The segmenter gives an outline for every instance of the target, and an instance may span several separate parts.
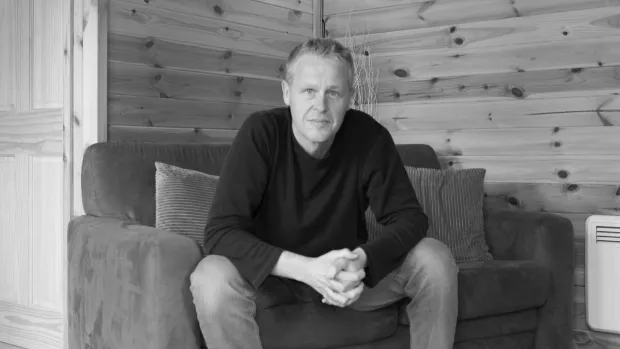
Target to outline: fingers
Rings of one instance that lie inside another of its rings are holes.
[[[359,256],[358,254],[354,253],[350,250],[345,248],[346,249],[334,250],[327,253],[330,254],[332,258],[339,258],[343,257],[347,259],[352,260],[358,258]]]
[[[364,284],[360,283],[358,286],[353,289],[338,295],[345,297],[346,301],[342,302],[342,299],[335,300],[335,297],[332,296],[323,298],[322,302],[326,304],[340,307],[344,307],[348,306],[358,300],[363,292],[364,288]]]
[[[348,298],[343,295],[343,294],[335,292],[329,288],[325,288],[323,294],[323,298],[324,296],[323,302],[332,305],[336,306],[343,307],[347,304],[348,300]]]
[[[355,282],[363,280],[365,276],[365,270],[361,269],[356,271],[351,271],[343,270],[337,273],[335,277],[335,280],[343,282]]]

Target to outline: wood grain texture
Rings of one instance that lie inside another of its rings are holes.
[[[109,61],[139,64],[153,67],[168,68],[245,77],[254,77],[279,81],[284,77],[284,64],[286,60],[282,58],[267,57],[238,52],[226,49],[211,48],[177,43],[154,38],[146,38],[117,34],[109,34]]]
[[[620,65],[620,36],[613,36],[597,39],[565,40],[560,42],[526,45],[515,47],[481,48],[456,48],[438,51],[422,51],[399,55],[383,55],[372,58],[372,64],[378,75],[378,79],[385,84],[391,81],[398,81],[404,78],[416,80],[459,76],[466,75],[477,75],[499,73],[540,71],[554,69],[588,68],[595,67]]]
[[[579,185],[566,183],[517,183],[495,182],[486,182],[484,187],[486,195],[502,201],[514,209],[536,212],[537,211],[571,213],[582,213],[595,212],[603,209],[620,211],[620,182],[616,184],[592,184],[588,183]]]
[[[246,0],[150,0],[146,2],[142,0],[122,0],[126,3],[134,5],[145,5],[151,8],[202,17],[206,19],[213,19],[286,33],[309,37],[312,37],[312,14],[256,1]]]
[[[135,97],[119,95],[109,95],[109,124],[123,126],[175,127],[191,127],[211,129],[239,129],[242,124],[251,113],[269,108],[264,106],[239,103],[211,102],[182,100],[163,98]]]
[[[306,13],[313,14],[313,0],[251,0],[251,1],[264,3],[278,6],[294,10],[297,10]]]
[[[341,14],[372,9],[378,9],[405,4],[414,4],[426,2],[426,0],[324,0],[324,14],[327,15]]]
[[[207,19],[195,15],[163,10],[144,5],[132,4],[116,1],[111,1],[111,8],[109,29],[111,33],[131,35],[147,38],[151,37],[169,41],[194,45],[213,47],[247,53],[275,57],[286,58],[292,48],[308,37],[284,33],[216,19]]]
[[[67,17],[63,12],[62,0],[31,0],[32,2],[31,50],[32,92],[32,109],[39,109],[60,108],[63,104],[63,70],[57,68],[62,66],[64,58],[63,51],[65,47],[64,42],[63,22],[57,19]]]
[[[109,126],[109,136],[111,141],[132,141],[162,143],[193,144],[197,143],[202,144],[230,144],[236,135],[236,130],[216,130],[193,128],[171,128],[167,127],[113,126]]]
[[[555,94],[560,97],[564,93],[574,93],[582,96],[589,94],[594,95],[606,92],[619,91],[620,81],[620,65],[607,67],[560,69],[548,70],[537,72],[518,72],[463,76],[443,78],[434,78],[426,80],[394,81],[387,84],[379,83],[377,98],[378,102],[410,101],[420,101],[438,99],[459,99],[474,98],[491,100],[496,99],[523,99],[542,94]]]
[[[504,129],[520,127],[541,127],[545,128],[556,127],[595,126],[620,125],[620,96],[613,94],[607,94],[596,96],[581,96],[566,98],[549,97],[545,95],[533,96],[527,99],[515,99],[488,101],[479,101],[473,98],[465,100],[448,100],[437,102],[381,103],[377,105],[377,114],[380,118],[380,122],[391,131],[410,131],[433,130],[462,129]]]
[[[620,127],[614,127],[596,126],[598,127],[541,128],[467,129],[462,130],[456,129],[441,130],[407,131],[392,132],[392,136],[396,144],[421,143],[431,145],[439,155],[472,156],[488,155],[492,156],[505,155],[525,156],[532,155],[568,155],[572,154],[587,155],[601,154],[620,155]]]
[[[63,152],[63,136],[62,109],[46,109],[29,112],[20,113],[12,112],[0,112],[0,155],[6,155],[15,153],[35,155],[61,155]]]
[[[414,52],[423,50],[427,53],[432,50],[444,51],[456,48],[483,48],[514,47],[520,45],[529,45],[560,42],[567,40],[595,39],[620,35],[620,6],[545,14],[527,17],[485,21],[427,28],[405,30],[394,32],[371,34],[364,37],[366,44],[371,55],[394,55]]]
[[[25,348],[57,349],[61,348],[62,314],[57,311],[46,310],[42,309],[34,309],[26,306],[16,305],[0,300],[0,341],[9,341]],[[37,336],[36,340],[32,340],[32,332],[37,332]]]
[[[404,2],[391,6],[393,3],[383,2],[383,6],[366,9],[357,9],[363,6],[350,5],[353,11],[349,10],[338,14],[328,14],[325,18],[326,29],[331,37],[343,37],[348,29],[352,32],[383,33],[406,30],[493,20],[501,20],[513,17],[524,18],[528,16],[559,12],[580,10],[620,5],[620,1],[616,0],[556,1],[476,0],[434,0],[436,1]],[[332,5],[340,0],[328,0],[326,5],[331,13],[334,6],[341,6],[346,4]]]
[[[609,184],[617,184],[620,177],[620,166],[611,165],[620,161],[620,155],[565,155],[529,156],[439,156],[443,168],[461,169],[466,168],[483,168],[487,170],[485,180],[495,182],[534,183],[538,182],[551,183],[582,184],[586,183]]]
[[[110,62],[109,67],[110,84],[109,89],[109,94],[114,94],[134,96],[218,102],[230,102],[256,104],[267,106],[273,106],[282,105],[281,84],[275,81],[260,79],[237,77],[213,74],[202,74],[177,70],[149,67],[116,62]]]

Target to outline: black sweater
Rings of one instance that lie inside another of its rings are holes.
[[[255,113],[248,117],[239,130],[222,169],[209,219],[205,229],[204,246],[206,253],[228,257],[244,278],[256,288],[271,273],[283,250],[310,257],[316,257],[335,249],[362,247],[367,255],[365,284],[371,287],[397,267],[407,253],[425,236],[428,224],[390,134],[385,128],[365,113],[349,109],[326,158],[320,160],[311,157],[301,147],[293,135],[290,108],[282,107]],[[367,242],[367,232],[364,213],[369,204],[379,222],[385,225],[381,238]]]

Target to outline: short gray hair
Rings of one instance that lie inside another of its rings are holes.
[[[313,38],[296,46],[289,54],[285,67],[285,80],[291,85],[293,77],[293,68],[298,58],[304,54],[312,54],[320,57],[335,58],[345,63],[349,69],[349,87],[353,89],[354,69],[354,64],[351,50],[342,45],[340,42],[330,38]]]

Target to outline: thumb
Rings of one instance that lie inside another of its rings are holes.
[[[351,260],[359,258],[359,255],[355,253],[354,253],[348,249],[341,249],[343,250],[339,250],[337,254],[338,257],[343,257],[347,259]]]

